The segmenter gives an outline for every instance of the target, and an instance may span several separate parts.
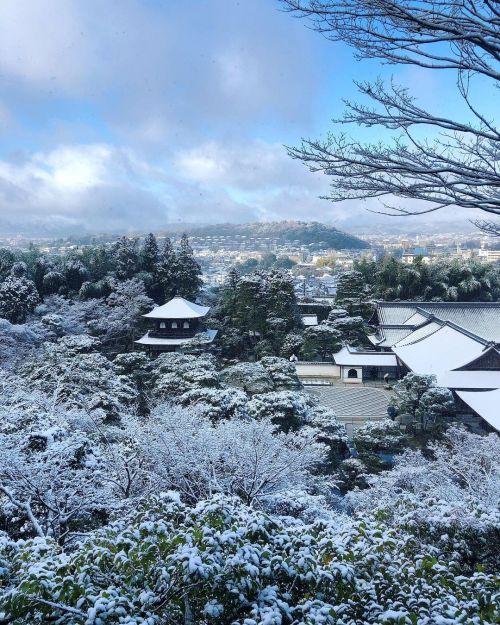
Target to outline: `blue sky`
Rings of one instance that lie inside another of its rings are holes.
[[[396,80],[413,88],[422,103],[449,114],[462,108],[453,91],[453,75],[435,74],[412,68],[386,68],[373,61],[357,62],[345,46],[331,43],[305,27],[306,23],[283,12],[274,0],[1,0],[0,11],[0,233],[18,229],[53,232],[158,230],[170,222],[209,222],[290,219],[317,219],[355,230],[360,224],[393,225],[394,219],[369,214],[359,202],[333,205],[317,197],[328,190],[328,179],[314,174],[287,156],[282,144],[297,144],[301,137],[319,137],[331,129],[330,119],[342,113],[342,98],[355,98],[353,81],[394,75]],[[380,138],[375,131],[355,130],[357,136],[370,140]]]

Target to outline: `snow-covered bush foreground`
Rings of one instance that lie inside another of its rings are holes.
[[[411,534],[386,529],[375,521],[304,524],[287,525],[243,505],[240,501],[219,496],[188,509],[171,495],[156,498],[134,514],[94,534],[74,553],[62,553],[54,543],[39,538],[16,546],[5,543],[0,559],[6,592],[0,600],[5,622],[17,624],[56,622],[61,625],[156,624],[283,625],[287,624],[332,625],[384,624],[425,625],[487,624],[498,622],[498,598],[494,578],[480,571],[466,577],[453,562],[444,560],[437,552],[420,544]]]
[[[479,563],[488,565],[491,570],[500,570],[500,437],[496,434],[477,436],[457,427],[450,427],[446,433],[442,442],[430,444],[428,449],[431,459],[425,458],[420,451],[408,450],[396,457],[395,466],[392,470],[367,478],[370,488],[351,492],[347,497],[359,516],[376,513],[387,523],[399,530],[411,528],[419,533],[424,540],[431,540],[442,549],[460,557],[463,564],[472,567]]]

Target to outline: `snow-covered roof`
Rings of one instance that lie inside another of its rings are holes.
[[[498,431],[500,431],[500,389],[474,392],[462,391],[457,391],[457,395],[481,417],[486,421],[494,428]]]
[[[317,315],[311,314],[305,314],[301,316],[302,322],[304,326],[317,326],[318,324],[318,320]]]
[[[395,355],[391,353],[360,351],[344,346],[338,353],[334,355],[334,360],[337,365],[348,366],[363,366],[390,367],[397,367],[397,361]]]
[[[439,320],[451,322],[487,341],[500,342],[500,302],[377,302],[377,312],[379,324],[383,326],[396,326],[409,325],[417,326],[430,316],[434,316]]]
[[[378,347],[391,347],[400,340],[409,335],[412,331],[412,327],[401,327],[391,328],[379,327],[377,333],[374,335],[369,335],[368,338],[372,343]]]
[[[403,325],[417,326],[418,325],[425,322],[428,318],[428,317],[417,311],[404,321]]]
[[[424,325],[417,328],[404,337],[395,344],[399,347],[417,342],[425,338],[430,335],[439,330],[443,327],[442,324],[435,322],[429,322]]]
[[[454,389],[495,389],[500,387],[500,371],[480,370],[478,371],[447,371],[435,373],[438,386]]]
[[[432,327],[433,332],[411,341],[412,334],[393,346],[394,353],[415,373],[434,374],[445,372],[463,366],[478,357],[484,351],[484,343],[446,324],[437,329]]]
[[[160,319],[187,319],[204,317],[210,309],[210,307],[201,306],[191,302],[179,296],[175,296],[173,299],[161,306],[156,307],[150,312],[142,316],[147,318]]]
[[[149,346],[176,346],[184,344],[190,341],[193,337],[187,338],[164,338],[150,337],[148,332],[134,343]],[[217,334],[217,330],[210,329],[195,336],[201,336],[207,340],[207,342],[212,342]]]

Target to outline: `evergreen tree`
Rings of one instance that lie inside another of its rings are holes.
[[[273,271],[268,274],[266,284],[266,296],[267,304],[271,317],[282,318],[285,322],[285,329],[288,331],[297,325],[297,305],[294,285],[288,273],[281,271]]]
[[[9,275],[10,271],[16,260],[15,256],[13,252],[5,248],[0,248],[0,279],[5,279]]]
[[[65,279],[63,275],[58,271],[53,270],[46,273],[43,278],[43,290],[46,295],[57,293],[60,287],[64,285]]]
[[[47,273],[50,272],[51,267],[49,262],[46,257],[41,257],[34,262],[33,273],[33,281],[36,287],[42,301],[43,301],[44,289],[44,278]]]
[[[0,317],[4,318],[13,323],[19,324],[25,322],[28,313],[33,311],[40,300],[38,292],[34,283],[23,274],[12,272],[0,285]],[[17,265],[24,265],[24,263],[17,263]]]
[[[142,271],[153,273],[157,264],[159,255],[159,249],[155,234],[149,233],[145,238],[140,254],[140,267]]]
[[[116,276],[121,280],[130,279],[137,272],[139,263],[139,257],[137,249],[137,239],[129,239],[128,237],[122,236],[116,243],[114,249],[114,259]]]
[[[203,283],[201,277],[202,272],[199,263],[195,260],[193,252],[186,234],[182,235],[177,255],[174,276],[175,274],[175,282],[177,290],[177,294],[190,300],[194,300],[198,294]]]
[[[340,303],[346,300],[357,299],[362,299],[366,293],[365,283],[362,272],[357,271],[343,273],[339,278],[337,289],[336,300]]]
[[[172,244],[171,240],[167,237],[164,242],[162,247],[159,253],[157,262],[154,271],[154,280],[156,296],[155,301],[161,300],[168,301],[176,295],[176,270],[177,256]]]
[[[232,267],[228,273],[225,281],[220,300],[220,309],[224,317],[233,322],[237,315],[238,284],[239,283],[240,275],[235,267]]]
[[[91,280],[96,281],[101,280],[114,269],[113,250],[106,248],[103,244],[95,247],[94,246],[85,249],[82,255],[82,261],[85,265],[87,267]]]
[[[64,268],[64,272],[65,280],[69,289],[76,292],[79,291],[83,283],[88,278],[88,273],[83,263],[79,260],[70,259],[66,264]]]

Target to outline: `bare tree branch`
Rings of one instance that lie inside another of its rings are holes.
[[[500,84],[500,11],[498,2],[475,2],[471,0],[423,1],[405,0],[282,0],[286,10],[311,20],[313,28],[332,41],[345,41],[354,48],[358,58],[377,58],[389,64],[408,64],[428,68],[457,70],[457,92],[467,106],[471,119],[461,120],[434,114],[421,107],[406,89],[393,83],[386,87],[379,79],[373,83],[356,83],[361,94],[372,102],[373,106],[347,101],[345,115],[336,124],[383,128],[397,132],[388,143],[364,144],[343,133],[331,134],[323,141],[305,139],[299,147],[287,147],[289,154],[307,164],[312,171],[324,173],[332,179],[331,191],[325,198],[335,201],[372,198],[401,198],[426,203],[417,209],[391,205],[387,199],[379,212],[402,216],[428,213],[450,206],[479,210],[494,215],[500,215],[500,132],[495,123],[472,100],[472,79],[479,74],[496,90]]]

